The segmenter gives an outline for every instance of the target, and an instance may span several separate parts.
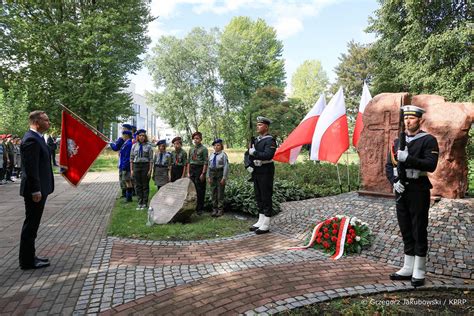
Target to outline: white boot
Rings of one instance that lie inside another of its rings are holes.
[[[404,264],[402,268],[396,272],[390,275],[390,279],[393,280],[410,280],[412,276],[415,258],[415,256],[405,255],[404,258]]]
[[[259,214],[259,218],[257,222],[250,227],[250,231],[256,231],[263,223],[265,217],[264,214]]]
[[[426,262],[426,257],[423,257],[415,256],[414,266],[413,270],[412,281],[411,279],[412,286],[416,287],[419,286],[423,286],[425,282]]]
[[[269,232],[271,217],[264,216],[263,222],[261,226],[256,230],[256,234],[262,234],[267,233]]]

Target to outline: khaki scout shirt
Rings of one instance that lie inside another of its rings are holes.
[[[194,147],[189,150],[189,162],[190,164],[199,165],[207,165],[208,161],[208,149],[204,146],[202,144],[198,144],[200,145]]]
[[[187,157],[187,153],[182,149],[181,148],[179,152],[175,151],[171,152],[171,157],[172,165],[175,166],[184,166],[186,165],[188,161]]]

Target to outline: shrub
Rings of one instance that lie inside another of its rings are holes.
[[[339,194],[341,192],[338,180],[336,165],[322,163],[315,163],[309,161],[292,165],[277,163],[275,176],[273,202],[273,210],[276,215],[280,210],[280,202],[293,201]],[[255,201],[253,183],[248,181],[250,175],[245,169],[242,164],[231,164],[231,170],[228,182],[226,186],[225,201],[225,209],[235,211],[241,211],[255,215],[259,214]],[[350,181],[351,189],[356,189],[357,185],[358,166],[353,164],[349,166]],[[339,165],[340,174],[344,192],[348,191],[346,166]],[[207,208],[211,208],[210,193],[206,197],[206,204]]]

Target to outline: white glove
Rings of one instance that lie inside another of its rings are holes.
[[[408,150],[406,147],[405,150],[402,151],[400,150],[397,151],[397,160],[401,162],[405,162],[407,160],[408,154]]]
[[[254,155],[255,151],[256,151],[254,147],[252,146],[249,150],[249,155]]]
[[[250,173],[252,173],[254,169],[250,166],[245,169]]]
[[[400,194],[402,194],[405,190],[405,188],[403,184],[399,181],[395,182],[397,183],[394,183],[393,187],[396,192]]]

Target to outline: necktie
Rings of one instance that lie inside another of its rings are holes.
[[[217,159],[218,153],[214,153],[214,156],[212,160],[212,168],[216,168],[217,164]]]
[[[179,163],[179,153],[176,153],[176,165],[180,164]]]
[[[158,164],[163,165],[163,153],[160,153],[160,161],[159,159],[160,163]]]
[[[143,147],[142,143],[139,143],[139,157],[142,157],[143,155]]]

